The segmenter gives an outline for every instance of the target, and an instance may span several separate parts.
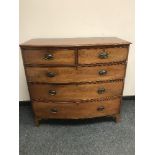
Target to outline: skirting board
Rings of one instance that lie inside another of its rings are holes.
[[[28,101],[19,101],[19,105],[22,106],[30,106],[31,104],[31,102],[27,100]],[[135,96],[123,96],[122,99],[125,100],[135,100]]]

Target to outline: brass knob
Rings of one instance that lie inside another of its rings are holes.
[[[99,75],[103,75],[107,74],[107,71],[105,70],[100,70],[99,73]]]
[[[99,58],[101,59],[105,59],[108,58],[108,53],[107,52],[103,52],[99,54]]]
[[[53,113],[57,113],[59,111],[55,108],[53,108],[49,110],[51,111],[49,112]]]
[[[98,90],[98,94],[103,94],[105,92],[105,88],[99,88]]]
[[[49,92],[49,95],[55,96],[53,95],[56,95],[56,91],[54,90],[49,90],[48,94]]]
[[[97,111],[103,111],[105,109],[104,106],[101,106],[97,108]]]
[[[49,77],[55,77],[56,73],[52,72],[48,72],[47,75]]]
[[[45,54],[44,59],[46,60],[50,60],[54,58],[53,55],[54,54]]]

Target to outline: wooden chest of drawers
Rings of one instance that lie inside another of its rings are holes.
[[[30,96],[35,117],[35,121],[36,125],[39,125],[39,120],[52,118],[59,119],[78,119],[108,116],[114,117],[117,123],[120,118],[120,111],[121,99],[123,91],[126,66],[130,42],[128,42],[117,38],[107,37],[105,38],[79,38],[57,39],[32,39],[20,45],[22,53],[25,70]]]

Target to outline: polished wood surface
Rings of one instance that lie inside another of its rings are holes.
[[[94,102],[76,103],[63,103],[45,102],[39,102],[33,101],[32,103],[35,114],[38,119],[43,118],[52,118],[67,119],[71,119],[88,118],[97,117],[113,115],[119,113],[120,104],[120,100],[118,97],[117,99],[106,101],[98,102]]]
[[[120,96],[122,91],[123,83],[122,81],[118,81],[116,82],[112,82],[92,84],[73,85],[61,85],[37,84],[29,84],[30,92],[32,99],[48,100],[57,101],[61,101],[80,100],[84,100],[89,99],[102,98],[116,96]],[[101,93],[102,94],[98,93],[98,91],[103,88],[105,89],[105,92]],[[55,95],[51,95],[49,92],[50,90],[53,91],[57,92],[56,93]]]
[[[77,67],[79,68],[71,67],[41,67],[27,67],[26,69],[28,82],[34,82],[53,83],[68,83],[79,82],[98,81],[102,81],[111,79],[123,79],[125,74],[125,65],[120,64],[120,65],[101,66],[83,67]],[[53,77],[48,77],[48,73],[53,73],[56,75]],[[100,72],[104,70],[106,73],[102,75],[100,75]]]
[[[81,49],[78,51],[79,55],[79,64],[89,64],[104,63],[115,62],[122,61],[126,61],[128,53],[128,48],[119,48],[115,47],[117,48],[96,48],[92,49],[94,48],[88,49]],[[101,53],[105,53],[108,54],[107,58],[103,58],[103,59],[99,57]]]
[[[124,81],[128,54],[130,42],[114,37],[107,37],[105,38],[79,38],[57,39],[32,39],[20,45],[22,52],[24,66],[28,87],[35,117],[35,124],[39,126],[39,120],[51,118],[64,119],[75,119],[108,116],[114,117],[117,123],[120,119],[121,97],[123,93]]]
[[[74,50],[64,49],[55,50],[54,48],[54,50],[50,49],[49,50],[45,49],[38,49],[36,50],[24,50],[23,53],[24,61],[25,65],[30,64],[45,64],[47,65],[52,64],[56,65],[57,64],[68,64],[70,65],[75,64],[75,59]],[[47,55],[50,54],[54,57],[50,59],[46,59],[46,55]]]
[[[72,47],[89,46],[98,46],[103,45],[101,46],[110,45],[115,45],[113,46],[120,45],[127,45],[131,44],[130,42],[114,37],[94,37],[90,38],[63,38],[59,39],[53,38],[55,39],[48,38],[44,38],[32,39],[24,43],[20,44],[21,49],[23,47]]]

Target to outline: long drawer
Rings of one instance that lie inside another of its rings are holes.
[[[29,84],[30,94],[32,99],[35,100],[43,100],[60,101],[85,100],[99,98],[104,98],[113,96],[117,96],[121,95],[123,86],[123,82],[122,81],[118,81],[116,82],[98,83],[94,84],[90,84],[72,85],[59,85],[41,84]]]
[[[115,62],[122,61],[126,61],[128,53],[128,48],[124,47],[115,47],[113,48],[94,48],[86,49],[88,48],[82,49],[81,49],[78,51],[79,55],[79,64],[89,64],[104,63]]]
[[[73,65],[75,63],[75,59],[74,50],[64,49],[52,50],[54,49],[49,50],[43,49],[32,49],[34,50],[26,49],[28,50],[23,50],[23,54],[24,64],[28,65],[32,64],[30,65],[36,65],[40,64],[47,65]]]
[[[70,119],[89,118],[102,116],[106,116],[115,114],[119,113],[120,101],[120,99],[118,98],[116,99],[106,101],[98,102],[94,102],[76,103],[63,103],[45,102],[37,102],[35,101],[32,103],[36,118],[51,118],[66,119]]]
[[[85,67],[78,67],[77,69],[74,67],[41,67],[43,68],[37,67],[26,67],[27,77],[28,82],[34,82],[53,83],[65,83],[80,82],[99,81],[107,80],[111,79],[120,79],[124,78],[125,72],[125,65],[120,64],[120,65],[101,66]]]

